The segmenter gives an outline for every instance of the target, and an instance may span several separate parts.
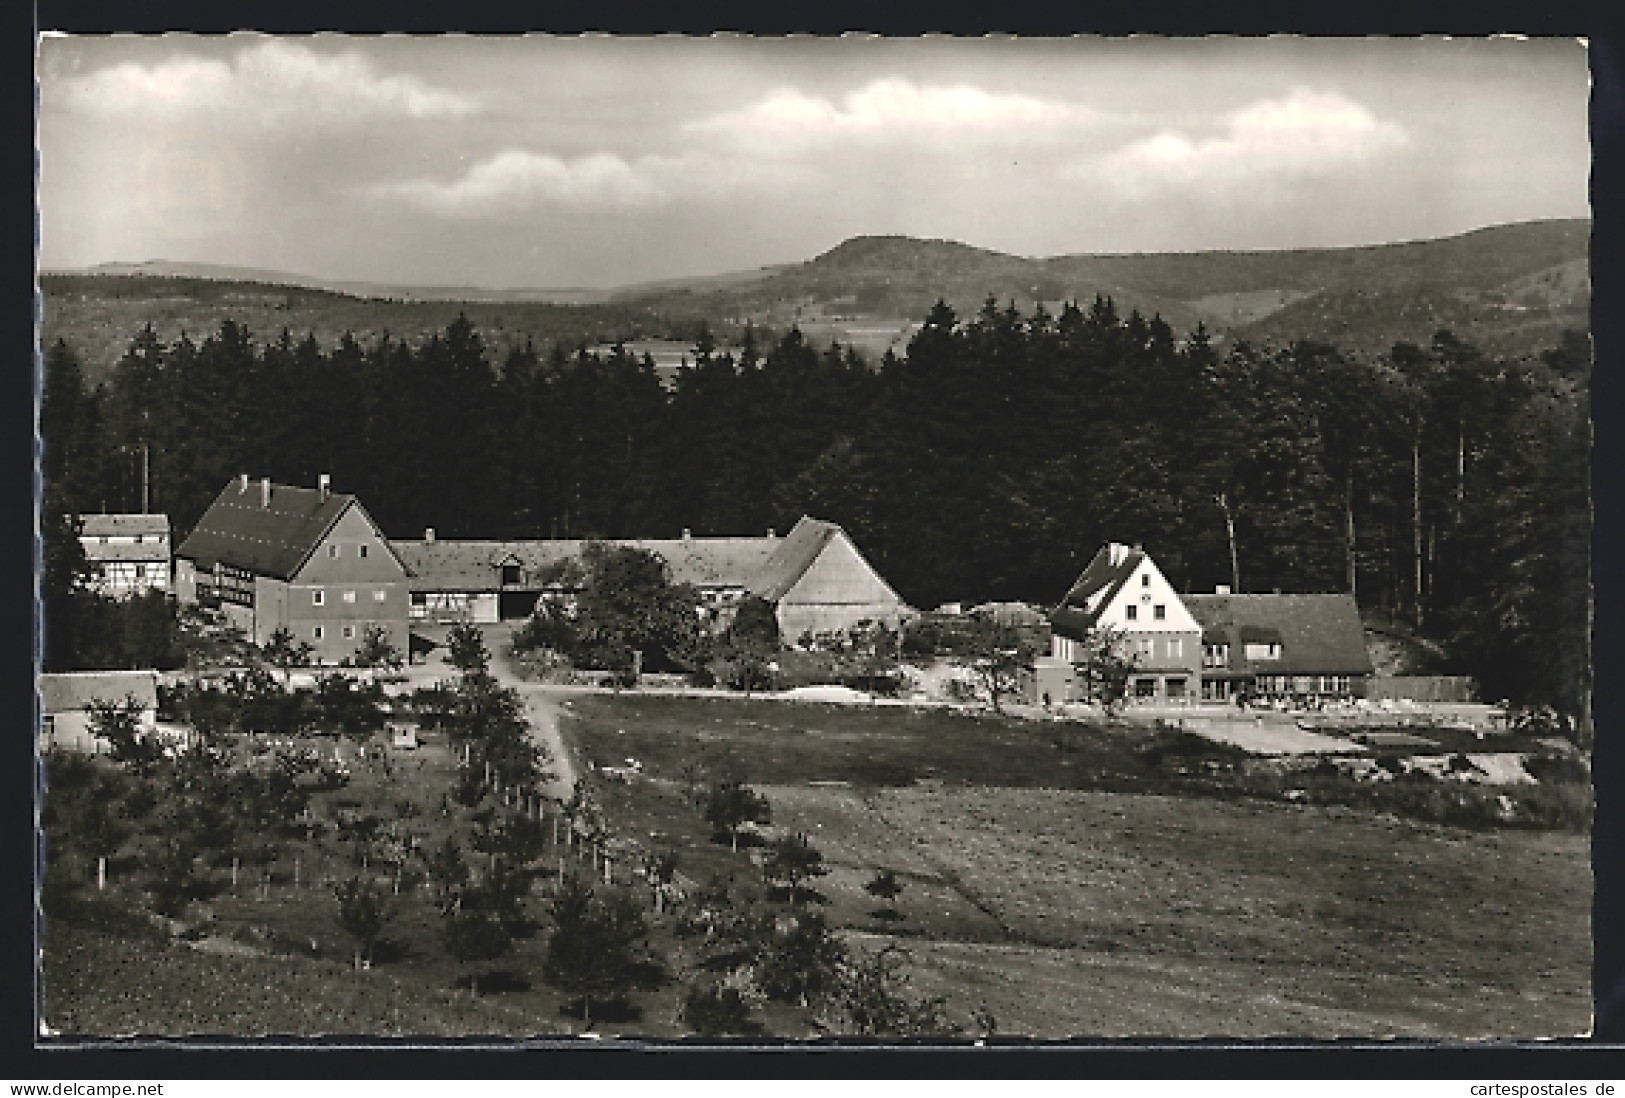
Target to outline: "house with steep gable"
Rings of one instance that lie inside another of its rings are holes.
[[[1128,685],[1131,701],[1187,703],[1197,697],[1200,689],[1202,628],[1156,564],[1140,547],[1113,542],[1101,548],[1051,614],[1051,664],[1069,666],[1082,659],[1084,642],[1092,631],[1108,628],[1122,637],[1126,655],[1133,658],[1137,667]]]
[[[1223,586],[1211,594],[1178,594],[1142,548],[1110,543],[1100,550],[1051,615],[1051,653],[1033,667],[1038,690],[1058,700],[1077,696],[1072,667],[1084,659],[1084,642],[1095,629],[1116,631],[1136,665],[1129,684],[1129,701],[1145,703],[1227,702],[1239,697],[1270,699],[1345,698],[1363,696],[1372,668],[1355,599],[1347,594],[1234,594]]]
[[[254,484],[245,473],[225,486],[176,552],[176,593],[181,602],[218,608],[256,644],[265,644],[278,629],[287,629],[295,641],[309,644],[317,661],[334,664],[354,654],[369,627],[378,627],[399,652],[408,652],[408,580],[406,568],[387,539],[354,495],[333,492],[325,473],[314,489],[274,484],[266,477]]]

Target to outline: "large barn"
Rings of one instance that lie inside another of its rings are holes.
[[[806,632],[839,632],[866,618],[894,625],[909,612],[908,607],[870,565],[840,526],[804,516],[786,536],[717,538],[688,536],[671,539],[610,539],[607,544],[643,549],[664,558],[674,583],[694,585],[710,620],[725,627],[738,603],[750,595],[774,603],[783,636],[792,642]],[[579,558],[589,542],[581,540],[488,541],[438,539],[430,529],[422,540],[393,542],[409,573],[412,620],[425,622],[472,621],[487,622],[528,617],[543,596],[569,595],[573,582],[560,567]]]
[[[379,628],[399,652],[409,651],[407,571],[391,545],[354,496],[331,491],[325,474],[315,489],[278,485],[265,478],[255,483],[245,474],[227,484],[176,552],[176,594],[182,602],[217,607],[255,643],[264,645],[278,629],[288,629],[295,641],[309,644],[317,661],[334,664],[354,654],[370,626]]]

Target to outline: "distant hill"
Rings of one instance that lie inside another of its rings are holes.
[[[40,279],[43,296],[42,346],[63,338],[80,353],[88,382],[93,385],[107,378],[135,335],[150,323],[161,341],[172,342],[184,332],[197,340],[212,334],[227,317],[245,325],[261,343],[276,339],[285,328],[297,340],[312,331],[325,348],[333,346],[347,331],[365,346],[383,336],[417,342],[443,330],[461,313],[468,315],[499,364],[509,352],[530,342],[544,356],[556,342],[572,348],[617,339],[636,339],[668,335],[668,326],[648,306],[447,300],[390,300],[293,285],[199,277],[109,274],[43,274]]]
[[[1589,328],[1589,220],[1551,220],[1491,227],[1443,239],[1356,248],[1018,257],[950,241],[880,235],[853,238],[804,263],[604,289],[497,289],[407,286],[331,281],[256,269],[157,261],[43,275],[46,339],[66,338],[82,352],[92,381],[106,375],[136,332],[149,322],[164,340],[212,332],[229,315],[263,339],[312,331],[327,345],[348,330],[364,343],[386,332],[397,338],[422,339],[465,311],[500,357],[530,339],[539,349],[623,340],[684,338],[703,318],[724,338],[748,321],[770,333],[798,324],[814,343],[849,342],[872,357],[904,348],[917,323],[940,297],[967,318],[989,297],[1030,311],[1038,301],[1055,312],[1069,299],[1087,303],[1098,294],[1113,298],[1120,310],[1160,315],[1181,336],[1203,323],[1219,342],[1324,340],[1354,352],[1379,353],[1401,339],[1425,344],[1440,327],[1497,355],[1529,354],[1557,344],[1563,330]]]
[[[1077,255],[1032,260],[947,241],[885,236],[853,238],[813,259],[734,285],[620,291],[613,300],[779,327],[794,322],[921,317],[940,296],[964,317],[990,297],[1030,310],[1037,301],[1054,310],[1067,300],[1090,301],[1098,294],[1113,297],[1120,309],[1158,315],[1183,334],[1200,322],[1223,337],[1257,340],[1325,339],[1358,351],[1379,352],[1401,338],[1425,343],[1439,326],[1500,353],[1521,353],[1551,344],[1563,328],[1588,328],[1590,222],[1585,220],[1552,220],[1491,227],[1443,239],[1354,248],[1271,251]]]
[[[526,302],[554,304],[597,304],[607,302],[612,291],[600,288],[491,288],[487,287],[399,285],[359,281],[331,280],[260,268],[164,260],[107,263],[83,270],[44,272],[61,275],[154,277],[247,283],[317,289],[359,298],[416,302],[438,301],[495,303]]]

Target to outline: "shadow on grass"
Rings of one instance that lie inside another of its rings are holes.
[[[454,987],[459,990],[468,990],[475,986],[479,995],[527,992],[531,990],[533,985],[527,977],[510,969],[498,969],[478,974],[477,985],[474,977],[470,975],[461,976],[454,982]]]
[[[644,1018],[643,1008],[626,997],[612,1000],[593,1000],[591,1004],[591,1017],[593,1026],[602,1023],[613,1023],[617,1024],[639,1022]],[[580,998],[564,1002],[559,1009],[559,1015],[579,1020],[583,1019],[584,1012],[584,1002]]]

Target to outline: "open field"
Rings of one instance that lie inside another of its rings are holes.
[[[1375,811],[1077,788],[1132,750],[1109,735],[1058,760],[1055,747],[1014,725],[951,714],[606,695],[575,698],[564,730],[600,764],[636,756],[648,775],[630,785],[605,784],[601,800],[616,830],[679,850],[685,875],[751,874],[748,857],[713,843],[688,796],[695,769],[740,772],[770,799],[776,826],[808,833],[833,870],[817,882],[831,918],[859,941],[881,934],[909,946],[918,988],[947,997],[950,1014],[960,1018],[985,1005],[1003,1032],[1053,1038],[1075,1035],[1549,1036],[1578,1034],[1589,1028],[1590,884],[1587,840],[1572,833],[1464,830],[1404,821]],[[893,868],[904,882],[899,922],[884,922],[861,885],[880,867]]]

